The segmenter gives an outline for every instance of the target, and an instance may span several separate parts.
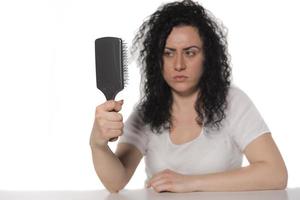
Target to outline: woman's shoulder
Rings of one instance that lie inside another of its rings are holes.
[[[250,99],[248,95],[247,96],[246,92],[236,85],[231,85],[229,88],[227,98],[228,103],[242,103],[246,101],[250,101]]]
[[[135,130],[139,130],[141,132],[148,133],[150,131],[150,127],[149,124],[145,123],[143,119],[143,113],[139,106],[139,104],[135,104],[131,112],[125,122],[125,127],[134,128]]]
[[[142,113],[138,106],[136,105],[135,105],[132,110],[129,116],[126,121],[132,123],[139,124],[141,126],[146,125],[143,122],[142,117]]]
[[[248,109],[254,106],[254,105],[251,99],[244,90],[243,90],[239,87],[235,85],[231,85],[228,91],[227,100],[227,110],[226,110],[229,115],[236,115],[236,113],[240,112],[243,110]]]

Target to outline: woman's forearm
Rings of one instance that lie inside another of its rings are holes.
[[[119,191],[121,189],[126,185],[127,178],[126,171],[122,163],[121,162],[111,150],[107,145],[106,146],[100,147],[91,147],[93,160],[94,167],[97,174],[103,184],[110,192],[115,193]]]
[[[241,191],[258,190],[281,189],[285,189],[287,185],[287,173],[286,169],[274,168],[271,170],[267,163],[263,162],[257,162],[245,167],[230,171],[212,174],[191,176],[191,182],[190,187],[193,187],[193,191]]]

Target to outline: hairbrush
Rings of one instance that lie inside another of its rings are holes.
[[[95,40],[95,47],[96,69],[96,75],[97,87],[105,96],[107,100],[114,100],[117,93],[124,89],[128,79],[127,66],[127,48],[125,43],[120,38],[114,37],[103,37]],[[111,139],[108,141],[114,141],[118,139],[117,137]]]

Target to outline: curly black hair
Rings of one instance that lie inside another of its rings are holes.
[[[231,83],[231,72],[229,55],[227,49],[227,38],[226,28],[207,10],[197,3],[190,0],[184,0],[180,2],[173,2],[165,4],[159,7],[158,10],[148,17],[143,23],[139,29],[133,40],[133,45],[131,49],[132,54],[138,53],[138,60],[141,67],[142,80],[141,81],[143,89],[141,97],[137,107],[141,114],[142,119],[146,124],[150,124],[151,130],[156,133],[161,133],[162,128],[170,128],[171,124],[171,111],[173,100],[170,88],[162,76],[163,61],[162,57],[167,38],[173,27],[177,26],[188,25],[197,28],[199,35],[203,42],[204,54],[205,60],[203,66],[203,73],[198,83],[198,87],[201,92],[197,97],[194,107],[198,116],[196,120],[199,125],[207,127],[215,127],[219,129],[222,121],[226,116],[224,111],[227,107],[226,97]]]

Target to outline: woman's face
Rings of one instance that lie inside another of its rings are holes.
[[[196,28],[192,26],[179,26],[173,28],[167,39],[163,54],[163,76],[165,80],[171,88],[173,92],[175,92],[181,95],[190,95],[198,90],[197,85],[199,81],[202,74],[203,68],[204,56],[203,47],[203,43]]]

